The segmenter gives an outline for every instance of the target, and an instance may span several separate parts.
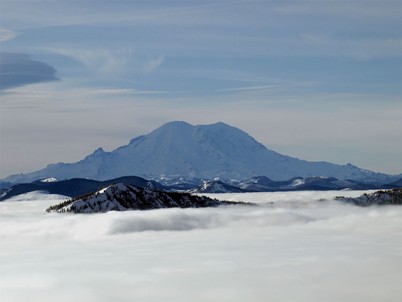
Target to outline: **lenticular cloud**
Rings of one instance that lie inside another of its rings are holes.
[[[295,301],[397,301],[402,293],[399,283],[399,277],[402,266],[401,255],[402,207],[393,206],[360,208],[330,200],[335,195],[359,196],[361,192],[295,192],[288,193],[232,194],[217,195],[220,199],[256,202],[259,206],[228,206],[204,209],[168,209],[145,211],[111,212],[103,214],[84,215],[44,213],[44,209],[60,200],[34,199],[30,201],[14,200],[0,203],[0,237],[2,245],[0,256],[0,289],[2,301],[17,301],[116,301]]]
[[[56,72],[55,68],[43,62],[32,60],[28,54],[14,53],[3,53],[0,57],[0,90],[4,90],[15,87],[31,84],[54,81],[60,80],[56,76]]]

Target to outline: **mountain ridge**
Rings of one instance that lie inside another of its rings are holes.
[[[123,175],[135,175],[149,179],[159,179],[163,177],[196,177],[206,179],[244,179],[256,176],[263,175],[276,181],[289,179],[293,177],[303,177],[322,176],[356,180],[390,182],[398,178],[386,174],[378,173],[359,168],[351,164],[339,165],[326,162],[311,162],[288,156],[269,149],[241,129],[220,122],[209,125],[200,125],[194,126],[184,121],[174,121],[165,124],[149,133],[131,139],[127,145],[121,146],[110,152],[106,152],[100,147],[77,163],[62,163],[50,164],[45,168],[31,173],[8,176],[5,180],[12,183],[29,182],[39,179],[53,177],[57,179],[65,179],[78,177],[99,180],[104,180],[121,177]]]
[[[49,179],[39,180],[29,183],[16,184],[7,189],[0,190],[0,202],[25,194],[33,192],[41,192],[46,194],[61,195],[75,198],[80,195],[85,195],[103,188],[117,183],[121,183],[147,189],[168,192],[211,193],[231,193],[254,192],[296,191],[315,190],[323,191],[330,190],[358,190],[391,189],[402,187],[402,179],[396,182],[387,184],[366,184],[348,180],[341,180],[334,178],[317,177],[301,178],[299,177],[290,179],[286,181],[273,181],[264,176],[260,176],[240,181],[234,181],[227,183],[217,180],[188,179],[184,178],[167,180],[155,181],[133,176],[126,176],[118,178],[104,181],[99,181],[79,178],[75,178],[66,180],[53,180],[49,181]]]
[[[105,187],[98,191],[61,202],[60,204],[54,205],[48,208],[45,212],[57,212],[61,213],[65,212],[80,213],[102,213],[110,211],[145,210],[169,208],[193,208],[216,207],[224,205],[234,205],[245,204],[240,202],[221,201],[203,196],[192,195],[188,193],[167,192],[157,191],[125,184],[121,183],[118,183]]]

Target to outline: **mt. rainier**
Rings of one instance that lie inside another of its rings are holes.
[[[185,122],[176,121],[167,123],[148,134],[132,139],[128,145],[120,147],[109,153],[100,148],[77,163],[64,163],[50,164],[46,168],[32,173],[9,176],[5,181],[14,182],[30,182],[38,179],[49,178],[63,179],[77,177],[101,180],[110,179],[128,175],[135,175],[150,179],[158,179],[162,176],[174,177],[179,176],[209,179],[243,179],[263,175],[273,180],[285,180],[294,177],[323,176],[357,180],[376,181],[389,178],[388,175],[373,172],[361,169],[350,164],[344,165],[338,165],[326,162],[310,162],[283,155],[268,149],[242,130],[223,123],[193,126]]]

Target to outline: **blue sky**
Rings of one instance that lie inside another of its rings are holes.
[[[394,174],[402,171],[402,1],[131,1],[83,1],[1,0],[0,5],[1,100],[0,143],[0,176],[36,170],[52,162],[70,162],[79,160],[100,146],[110,150],[127,143],[133,137],[147,133],[170,120],[185,120],[194,124],[204,124],[222,121],[241,128],[271,149],[289,155],[309,160],[323,160],[341,164],[350,162],[363,168]]]

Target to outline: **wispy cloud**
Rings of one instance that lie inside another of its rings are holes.
[[[106,77],[110,77],[124,74],[128,72],[134,60],[133,50],[130,48],[119,49],[114,51],[107,49],[90,49],[56,48],[46,48],[43,50],[69,57],[79,62],[92,71],[101,76]]]
[[[150,90],[129,89],[109,88],[110,89],[104,88],[100,89],[97,89],[89,90],[88,94],[98,95],[103,97],[106,96],[112,96],[110,95],[117,96],[121,96],[140,95],[153,95],[164,94],[168,93],[166,91]]]
[[[18,34],[17,32],[8,29],[2,28],[0,28],[0,42],[3,42],[11,40],[15,38]]]
[[[62,48],[55,48],[50,47],[46,48],[42,48],[42,50],[71,58],[80,63],[88,70],[98,76],[106,78],[113,78],[135,73],[151,73],[164,63],[165,57],[162,55],[155,57],[150,57],[137,56],[132,48],[109,49],[105,48],[101,49],[84,49]]]
[[[375,57],[400,55],[400,18],[401,6],[400,1],[274,1],[210,1],[200,4],[190,1],[182,1],[166,4],[162,2],[152,5],[147,5],[142,2],[113,1],[113,3],[101,2],[94,9],[92,1],[84,1],[79,8],[71,2],[55,2],[39,1],[21,2],[9,1],[2,5],[11,13],[4,16],[6,24],[23,23],[21,31],[35,27],[66,28],[91,26],[94,36],[104,35],[105,28],[115,28],[124,39],[116,48],[122,48],[129,45],[142,56],[156,48],[167,57],[178,54],[187,56],[212,54],[222,56],[268,56],[272,55],[287,56],[318,56]],[[102,73],[107,74],[121,68],[126,54],[113,58],[114,54],[106,53],[98,47],[98,54],[93,53],[95,57],[102,57],[103,61],[98,68]],[[150,70],[159,61],[154,58],[153,63],[148,62]],[[111,41],[116,42],[115,36],[107,36]],[[63,41],[59,41],[56,45],[63,45]],[[45,11],[47,17],[41,17]],[[162,56],[157,57],[163,61]]]
[[[246,91],[253,91],[266,90],[270,90],[275,89],[281,87],[277,85],[260,85],[258,86],[249,86],[232,88],[228,88],[220,89],[219,91],[229,92]]]
[[[145,62],[144,65],[143,69],[145,73],[150,73],[159,67],[165,61],[165,57],[162,55],[159,56],[155,58],[152,58]]]

